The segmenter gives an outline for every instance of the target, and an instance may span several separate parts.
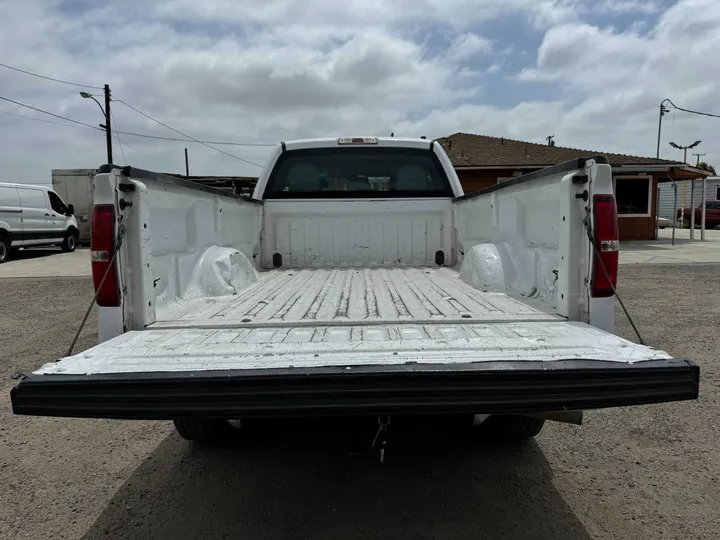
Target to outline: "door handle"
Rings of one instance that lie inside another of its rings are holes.
[[[51,216],[47,213],[44,215],[47,217]]]

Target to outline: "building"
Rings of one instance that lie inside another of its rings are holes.
[[[480,190],[527,173],[574,159],[599,155],[606,156],[612,167],[614,188],[618,207],[620,236],[621,240],[636,240],[654,239],[658,197],[658,185],[671,179],[680,180],[698,179],[708,176],[708,172],[683,163],[660,159],[562,147],[467,133],[458,133],[437,140],[444,146],[466,193]]]
[[[672,183],[667,182],[659,185],[659,200],[657,216],[673,220],[677,213],[673,211],[675,206],[674,193]],[[691,183],[687,181],[677,183],[677,209],[690,208],[691,194]],[[720,201],[720,177],[708,177],[706,182],[705,201]],[[694,194],[694,202],[691,207],[699,207],[702,201],[702,183],[698,181],[695,185]]]

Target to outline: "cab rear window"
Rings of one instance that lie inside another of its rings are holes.
[[[352,147],[354,148],[327,148],[284,152],[271,174],[264,195],[265,199],[327,198],[388,198],[419,197],[452,197],[453,193],[447,177],[433,152],[427,150],[413,149]]]

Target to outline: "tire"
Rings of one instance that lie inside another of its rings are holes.
[[[72,231],[68,231],[62,244],[61,243],[61,248],[63,252],[74,252],[76,248],[77,244],[77,233],[71,230]]]
[[[523,442],[535,436],[540,432],[544,425],[545,419],[516,415],[495,415],[489,417],[481,426],[486,432],[508,442],[519,443]]]
[[[3,235],[0,238],[0,264],[4,263],[8,258],[10,254],[10,249],[9,240],[7,236]]]
[[[683,221],[683,228],[689,229],[690,227],[690,219],[688,218],[684,218]]]
[[[218,419],[181,419],[173,421],[176,430],[181,437],[189,441],[206,443],[219,440],[224,438],[230,434],[233,428],[226,420]]]

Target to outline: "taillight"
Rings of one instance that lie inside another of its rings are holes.
[[[94,287],[97,294],[97,305],[104,307],[115,307],[120,306],[120,297],[115,260],[112,267],[108,272],[115,249],[115,211],[113,205],[96,205],[92,210],[91,237],[91,263]]]
[[[594,231],[594,242],[601,257],[594,256],[591,296],[596,298],[609,297],[613,295],[613,287],[616,287],[619,256],[619,245],[618,222],[616,203],[614,195],[593,195]],[[606,272],[602,269],[603,264]]]

